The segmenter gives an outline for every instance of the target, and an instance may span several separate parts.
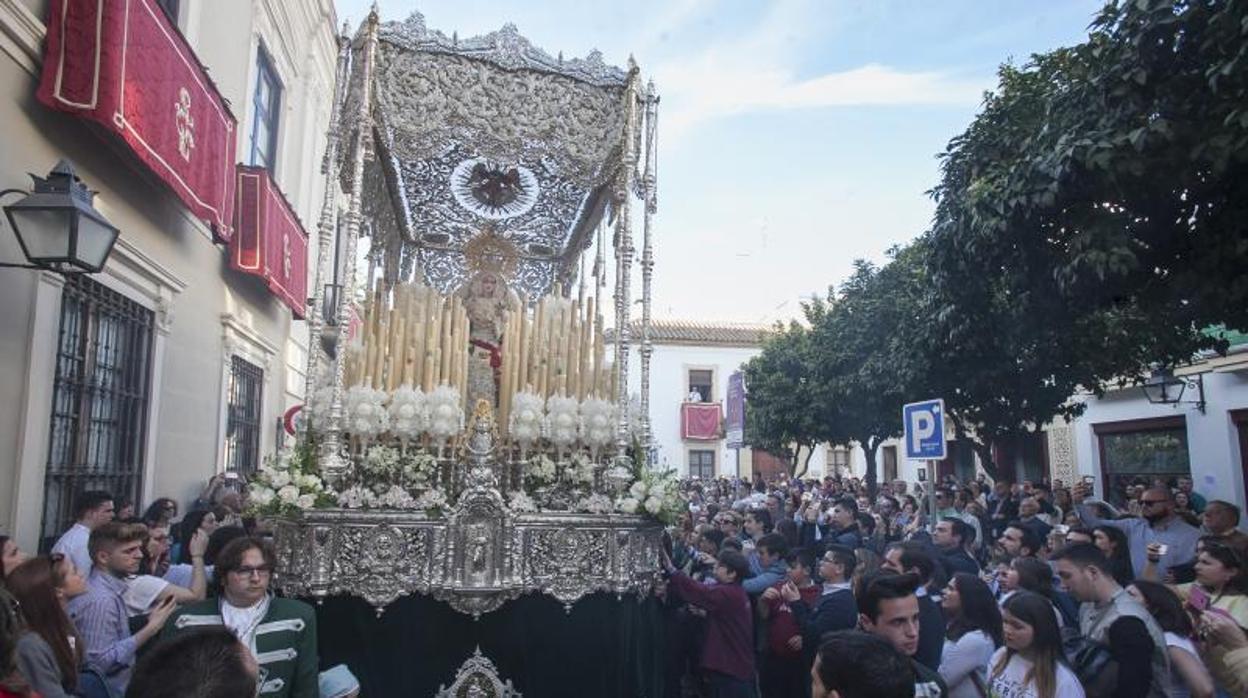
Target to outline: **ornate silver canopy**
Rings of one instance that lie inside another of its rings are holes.
[[[617,188],[622,177],[640,187],[641,121],[628,116],[646,96],[637,87],[637,67],[630,62],[628,70],[606,65],[597,50],[582,59],[563,60],[533,46],[511,23],[486,36],[463,39],[428,29],[419,12],[404,21],[379,24],[371,37],[376,51],[365,61],[370,36],[367,22],[354,42],[344,113],[356,113],[370,81],[372,127],[367,135],[362,210],[370,222],[363,232],[371,237],[374,254],[386,251],[381,267],[388,276],[422,272],[425,280],[447,294],[465,282],[462,246],[487,229],[506,237],[521,253],[523,263],[514,284],[532,298],[547,292],[553,283],[574,277],[577,257],[592,244],[594,229],[621,205]]]

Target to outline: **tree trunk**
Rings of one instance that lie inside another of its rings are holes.
[[[807,473],[809,469],[809,465],[814,449],[814,445],[810,445],[806,446],[807,450],[806,456],[802,463],[800,471],[797,471],[796,462],[800,455],[801,450],[803,446],[799,444],[795,452],[794,459],[794,466],[790,473],[790,479],[795,480],[803,478]]]
[[[999,477],[999,470],[994,459],[994,455],[991,443],[986,444],[982,443],[978,440],[971,440],[973,450],[979,458],[981,466],[989,478],[995,483]]]
[[[955,438],[959,441],[965,440],[970,442],[973,450],[979,458],[980,465],[991,480],[995,483],[1000,478],[991,443],[985,443],[978,439],[970,439],[960,420],[953,416],[951,420],[954,426]]]
[[[859,442],[864,451],[865,461],[865,477],[869,498],[874,503],[878,491],[877,474],[876,453],[882,440],[878,440],[870,438],[868,440]]]

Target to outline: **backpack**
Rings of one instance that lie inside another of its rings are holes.
[[[1117,687],[1119,667],[1117,661],[1113,658],[1108,645],[1093,640],[1082,635],[1078,626],[1068,626],[1061,628],[1062,646],[1068,664],[1083,686],[1086,698],[1109,698]]]

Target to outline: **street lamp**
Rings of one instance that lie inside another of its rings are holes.
[[[0,267],[34,268],[64,273],[97,273],[103,268],[120,231],[92,206],[94,194],[80,181],[69,161],[61,159],[45,179],[31,174],[34,184],[33,193],[15,189],[0,190],[0,196],[11,194],[26,195],[21,200],[4,207],[4,211],[29,264],[0,263]]]
[[[1171,369],[1164,367],[1159,367],[1151,372],[1149,377],[1144,383],[1142,387],[1149,402],[1155,404],[1195,404],[1201,413],[1205,413],[1206,404],[1202,375],[1176,377]],[[1197,399],[1183,401],[1183,395],[1188,388],[1194,389],[1197,393]]]

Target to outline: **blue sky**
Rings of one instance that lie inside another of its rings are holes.
[[[527,38],[551,53],[580,57],[597,47],[609,63],[623,66],[631,52],[662,95],[659,119],[659,211],[656,217],[656,316],[719,321],[765,322],[795,316],[801,300],[844,280],[855,257],[883,261],[886,249],[921,234],[930,221],[934,205],[924,193],[938,181],[937,153],[973,119],[984,90],[993,87],[998,64],[1080,41],[1101,0],[785,0],[770,2],[695,0],[587,2],[583,1],[381,0],[382,20],[398,20],[419,9],[430,27],[465,37],[488,33],[512,21]],[[371,0],[335,0],[340,18],[358,26]]]

